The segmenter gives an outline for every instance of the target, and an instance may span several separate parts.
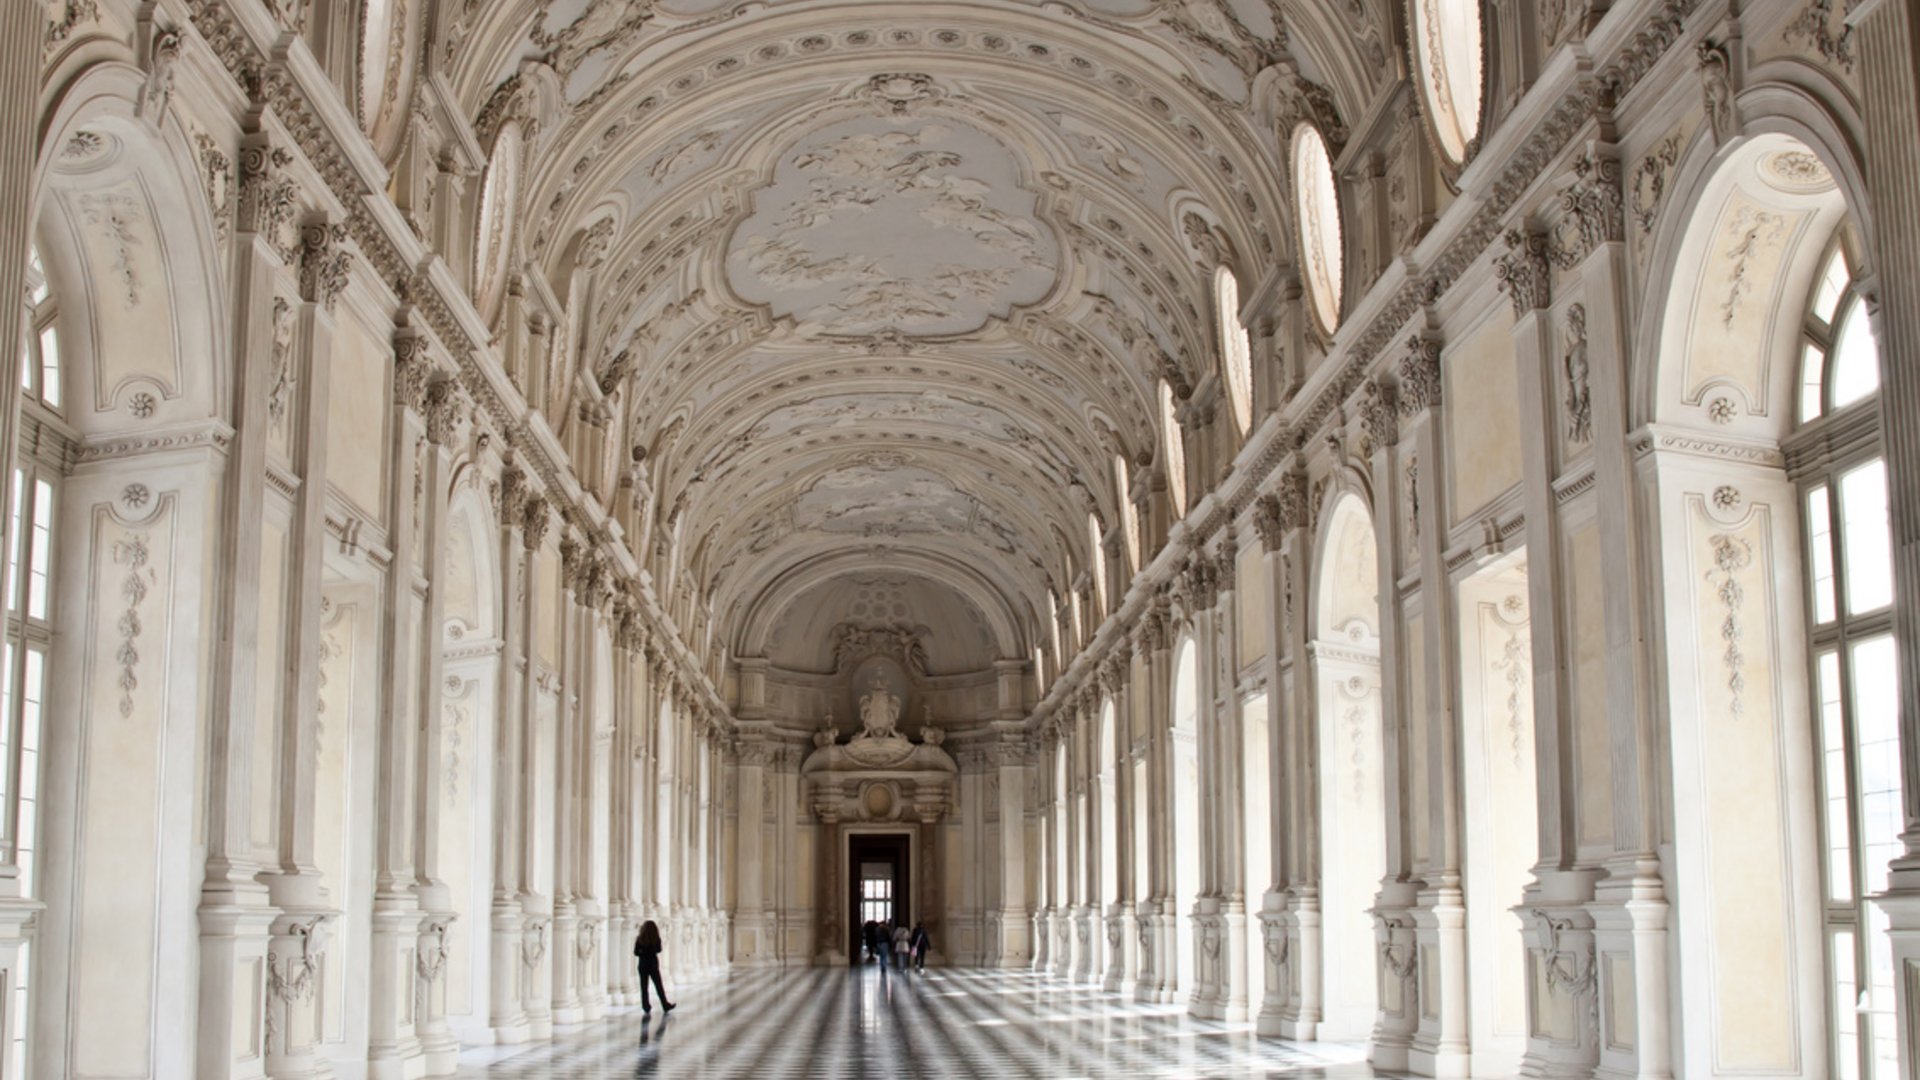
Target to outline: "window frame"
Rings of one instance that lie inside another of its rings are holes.
[[[1854,276],[1858,261],[1838,235],[1823,254],[1805,300],[1793,405],[1795,427],[1780,443],[1796,496],[1806,640],[1808,737],[1816,777],[1822,917],[1821,944],[1831,1067],[1837,1077],[1874,1077],[1877,1028],[1891,1019],[1855,1011],[1862,997],[1873,993],[1877,933],[1871,905],[1875,902],[1867,840],[1867,805],[1862,789],[1861,716],[1854,656],[1860,646],[1893,635],[1897,598],[1877,608],[1853,612],[1849,607],[1850,558],[1843,481],[1863,468],[1886,468],[1880,407],[1881,383],[1863,397],[1837,408],[1833,405],[1834,343],[1848,318],[1873,318]],[[1845,799],[1848,882],[1844,898],[1835,889],[1833,798]],[[1828,745],[1822,660],[1833,657],[1841,746]],[[1816,310],[1818,296],[1834,259],[1843,259],[1848,275],[1827,319]],[[1838,1001],[1839,939],[1848,939],[1854,1001]],[[1810,349],[1818,350],[1818,413],[1809,415],[1804,408]],[[1823,584],[1832,597],[1832,615],[1822,618],[1822,582],[1814,559],[1823,544],[1831,572]],[[1834,792],[1826,754],[1840,750],[1843,793]],[[1838,1018],[1843,1010],[1856,1012],[1854,1031],[1842,1032]],[[1817,521],[1812,503],[1816,492],[1823,492],[1825,521]],[[1857,1056],[1849,1069],[1841,1060],[1850,1050]],[[1875,336],[1875,361],[1882,359]]]

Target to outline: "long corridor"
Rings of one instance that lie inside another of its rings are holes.
[[[526,1049],[502,1048],[470,1053],[459,1076],[500,1080],[595,1080],[614,1077],[804,1077],[889,1080],[905,1077],[1372,1077],[1358,1047],[1335,1044],[1302,1045],[1254,1038],[1249,1026],[1194,1021],[1178,1006],[1142,1006],[1096,990],[1022,972],[943,970],[882,976],[876,969],[805,968],[736,971],[728,977],[686,989],[673,1016],[634,1010]]]

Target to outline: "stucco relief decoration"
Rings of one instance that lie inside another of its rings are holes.
[[[1591,440],[1591,410],[1586,315],[1584,304],[1576,303],[1569,307],[1565,317],[1562,366],[1565,384],[1568,438],[1571,442],[1585,443]]]
[[[266,1047],[270,1050],[278,1033],[279,1014],[292,1005],[312,1002],[317,988],[317,976],[330,936],[331,915],[321,914],[293,922],[281,931],[267,955],[267,993],[281,1007],[266,1009],[267,1033]]]
[[[1513,228],[1504,235],[1505,253],[1495,257],[1493,265],[1500,289],[1510,297],[1517,318],[1550,304],[1551,270],[1549,263],[1549,241],[1546,235]]]
[[[861,660],[877,655],[891,657],[916,676],[928,675],[927,654],[924,642],[930,631],[924,626],[861,627],[851,623],[841,623],[832,630],[834,666],[836,672],[850,669]]]
[[[114,623],[119,639],[114,658],[119,666],[116,684],[121,694],[117,709],[122,718],[131,718],[134,708],[134,693],[139,688],[138,668],[141,658],[139,650],[143,628],[140,609],[158,575],[148,566],[151,556],[146,530],[133,531],[112,545],[111,555],[114,565],[124,567],[120,585],[120,597],[124,606]]]
[[[84,23],[94,22],[98,17],[97,0],[66,0],[58,8],[59,16],[47,18],[45,26],[45,52],[50,53],[60,44],[70,38],[74,30]]]
[[[1725,612],[1720,628],[1720,637],[1724,645],[1722,660],[1727,672],[1726,686],[1730,695],[1729,711],[1737,718],[1744,712],[1743,696],[1745,688],[1744,668],[1746,659],[1742,649],[1744,626],[1742,619],[1745,591],[1739,577],[1753,562],[1752,546],[1745,540],[1730,533],[1719,533],[1710,539],[1714,567],[1705,574]]]
[[[1633,174],[1630,198],[1630,212],[1636,227],[1643,238],[1651,234],[1666,189],[1669,173],[1678,160],[1680,140],[1678,136],[1670,136],[1655,147],[1640,161]]]
[[[304,226],[301,231],[300,290],[304,299],[320,305],[330,311],[349,283],[352,265],[352,257],[345,225],[316,222]]]
[[[1625,236],[1625,212],[1621,164],[1613,158],[1596,153],[1583,156],[1574,165],[1575,181],[1560,194],[1560,205],[1571,227],[1570,248],[1583,256],[1591,254],[1605,244],[1623,240]]]
[[[144,245],[143,238],[136,225],[144,218],[141,208],[132,196],[118,191],[84,194],[78,201],[82,219],[102,236],[112,251],[112,272],[119,284],[120,298],[128,311],[139,305],[142,282],[136,263],[138,252]]]
[[[1702,89],[1702,102],[1708,125],[1716,144],[1723,144],[1737,133],[1732,76],[1731,56],[1727,46],[1703,39],[1695,48],[1696,70]]]
[[[887,330],[919,336],[964,334],[1043,296],[1054,281],[1057,247],[1034,217],[1035,196],[1021,189],[1018,169],[1007,148],[969,124],[923,117],[916,98],[885,97],[887,115],[840,120],[809,133],[782,157],[768,184],[755,198],[756,212],[737,228],[727,254],[727,277],[737,295],[796,322],[801,334],[869,334]],[[894,94],[922,85],[907,76],[890,76],[903,84]]]
[[[1779,215],[1748,204],[1742,205],[1729,224],[1727,239],[1722,255],[1729,263],[1727,291],[1719,306],[1721,324],[1726,329],[1732,328],[1742,305],[1755,288],[1752,270],[1755,261],[1766,255],[1785,235],[1785,220]]]
[[[449,929],[456,916],[449,914],[431,916],[422,926],[415,956],[416,1017],[423,1019],[431,1015],[431,1001],[433,988],[443,975],[450,951]]]
[[[1504,705],[1512,764],[1515,769],[1523,769],[1530,755],[1525,721],[1530,715],[1529,689],[1531,666],[1531,651],[1527,611],[1524,601],[1517,595],[1509,595],[1496,608],[1497,623],[1504,632],[1500,654],[1491,666],[1501,675],[1506,691]]]
[[[1783,30],[1783,40],[1790,44],[1805,45],[1830,64],[1847,73],[1852,73],[1855,60],[1852,36],[1853,26],[1847,19],[1847,13],[1854,5],[1852,0],[1847,0],[1841,10],[1836,11],[1834,0],[1810,0],[1806,7]]]
[[[285,149],[257,142],[242,147],[240,151],[238,229],[264,235],[286,262],[291,262],[291,247],[287,233],[298,210],[298,186],[286,173],[295,158]]]
[[[1548,994],[1569,996],[1586,1004],[1586,1017],[1590,1030],[1598,1034],[1598,1005],[1597,950],[1590,941],[1584,950],[1564,943],[1561,937],[1574,929],[1573,921],[1555,917],[1540,909],[1532,909],[1531,914],[1539,943]]]
[[[276,431],[283,431],[290,404],[294,381],[292,369],[292,353],[294,322],[292,306],[283,298],[276,295],[273,300],[271,319],[272,335],[272,367],[273,377],[267,394],[267,407],[270,426]]]
[[[183,41],[181,33],[175,28],[161,28],[156,26],[153,30],[147,52],[146,65],[147,75],[136,97],[135,115],[158,126],[170,105],[174,84],[174,69],[180,57]]]

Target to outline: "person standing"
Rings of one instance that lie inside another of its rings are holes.
[[[908,929],[903,925],[897,925],[892,931],[890,943],[896,966],[901,969],[905,969],[908,964],[910,935]]]
[[[916,970],[924,971],[925,959],[930,943],[930,939],[922,923],[916,922],[909,940],[909,949],[913,965]]]
[[[635,942],[634,954],[637,959],[639,979],[644,1013],[649,1015],[652,1010],[651,999],[649,993],[649,978],[657,991],[664,1012],[670,1012],[677,1006],[668,1000],[661,977],[660,958],[663,948],[660,932],[655,921],[647,920],[642,926]]]
[[[878,961],[883,975],[891,965],[892,957],[890,921],[881,921],[875,925],[875,945],[874,954]]]

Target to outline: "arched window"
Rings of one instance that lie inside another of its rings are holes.
[[[1102,617],[1110,609],[1107,585],[1107,562],[1100,521],[1096,514],[1088,513],[1088,524],[1090,551],[1089,571],[1092,578],[1097,606],[1093,616]]]
[[[1215,302],[1221,354],[1221,376],[1226,386],[1235,421],[1242,434],[1248,433],[1252,425],[1252,401],[1253,385],[1249,336],[1240,316],[1239,281],[1228,267],[1220,265],[1215,272]]]
[[[26,395],[51,409],[59,409],[61,402],[61,380],[59,331],[56,323],[57,309],[39,254],[34,250],[30,254],[25,295],[24,328],[21,357],[21,386]]]
[[[1124,454],[1116,454],[1113,459],[1116,490],[1119,503],[1124,545],[1126,549],[1129,573],[1137,573],[1140,567],[1142,538],[1138,510],[1131,496],[1130,471]]]
[[[1483,88],[1483,30],[1479,0],[1416,0],[1414,7],[1414,49],[1421,91],[1435,136],[1446,156],[1457,165],[1465,159],[1468,147],[1479,133]]]
[[[1062,643],[1060,633],[1060,610],[1056,593],[1050,587],[1047,592],[1047,628],[1052,646],[1052,655],[1064,665],[1065,654],[1062,650]]]
[[[1175,517],[1184,517],[1187,508],[1184,437],[1175,409],[1172,389],[1165,380],[1161,380],[1159,386],[1165,474]]]
[[[1898,1076],[1893,1009],[1896,974],[1885,914],[1872,897],[1887,888],[1889,861],[1903,850],[1899,838],[1904,822],[1899,738],[1893,578],[1886,463],[1879,453],[1879,358],[1871,324],[1843,248],[1837,243],[1816,280],[1804,323],[1798,430],[1782,444],[1803,498],[1813,720],[1821,754],[1827,944],[1838,1075]]]
[[[482,183],[477,237],[475,243],[474,294],[483,318],[491,321],[497,311],[506,281],[513,243],[514,208],[517,201],[518,175],[523,136],[519,122],[507,122],[498,131],[486,166]]]
[[[1330,157],[1324,138],[1316,127],[1303,123],[1294,129],[1292,159],[1301,262],[1311,303],[1322,328],[1330,332],[1339,324],[1343,288],[1343,238],[1337,190]]]
[[[57,438],[23,440],[13,456],[4,641],[0,643],[0,843],[11,849],[12,859],[0,858],[18,867],[18,895],[33,899],[37,894],[39,757],[54,633],[51,588],[55,550],[52,540],[56,493],[66,455]],[[60,347],[54,295],[36,250],[30,254],[24,297],[20,369],[24,413],[50,415],[60,404]],[[5,1076],[27,1076],[32,944],[22,945],[11,979]]]
[[[1047,687],[1045,664],[1045,654],[1041,646],[1035,646],[1033,653],[1033,660],[1036,691],[1036,696],[1045,696]]]
[[[1864,302],[1854,286],[1851,271],[1843,246],[1836,245],[1826,261],[1810,303],[1803,336],[1800,393],[1800,420],[1803,424],[1872,396],[1880,387],[1878,355]]]

